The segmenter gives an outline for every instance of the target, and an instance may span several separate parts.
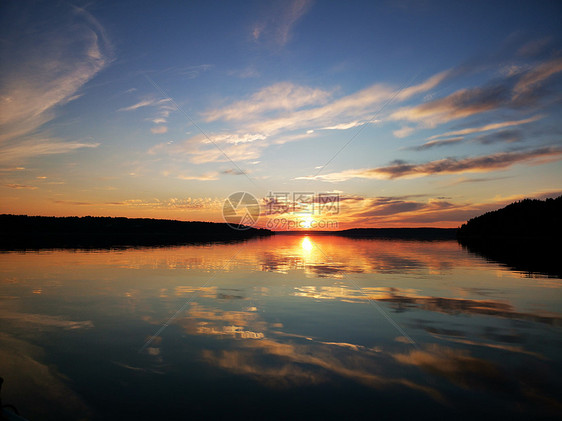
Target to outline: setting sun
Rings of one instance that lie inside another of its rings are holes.
[[[306,217],[301,220],[300,219],[299,227],[301,228],[308,229],[312,228],[313,225],[315,221],[315,219],[311,217]]]

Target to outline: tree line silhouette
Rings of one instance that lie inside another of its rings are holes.
[[[562,196],[545,200],[527,199],[513,203],[502,208],[471,219],[461,226],[457,233],[458,242],[469,251],[487,258],[504,264],[515,270],[530,273],[540,273],[556,277],[562,277],[562,259],[560,259],[560,242],[562,234]]]
[[[468,221],[459,228],[456,236],[460,239],[480,238],[484,239],[499,238],[550,238],[559,238],[562,231],[562,196],[551,198],[545,200],[527,199],[510,204],[503,208],[483,214]]]
[[[245,230],[236,230],[224,223],[200,222],[190,222],[171,220],[140,218],[108,217],[56,217],[13,215],[0,215],[0,248],[32,248],[65,247],[89,248],[123,246],[158,246],[188,243],[215,242],[227,242],[248,239],[256,236],[271,235],[271,231],[265,229],[249,228]]]

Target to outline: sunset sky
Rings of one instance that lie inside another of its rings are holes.
[[[313,218],[337,220],[339,228],[411,226],[456,227],[467,219],[525,197],[547,198],[562,195],[562,2],[552,1],[315,1],[291,1],[117,1],[60,2],[4,1],[0,7],[0,213],[66,216],[119,216],[221,221],[223,201],[233,192],[248,191],[260,200],[275,192],[339,195],[339,212]],[[275,216],[291,219],[311,217],[295,213]],[[260,227],[272,216],[261,215]]]

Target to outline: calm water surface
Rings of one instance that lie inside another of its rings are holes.
[[[21,414],[32,420],[193,419],[401,419],[407,418],[459,419],[525,419],[556,418],[561,415],[562,365],[562,279],[516,272],[466,252],[455,242],[420,242],[346,239],[341,237],[280,235],[236,244],[94,251],[56,250],[0,253],[0,375],[4,377],[3,401],[17,406]]]

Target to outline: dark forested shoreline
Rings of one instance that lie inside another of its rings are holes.
[[[224,223],[196,222],[141,218],[94,217],[54,217],[15,215],[0,215],[0,248],[9,249],[58,248],[70,247],[79,248],[98,248],[122,246],[161,246],[193,243],[224,242],[243,240],[258,236],[272,235],[271,230],[251,228],[243,230],[236,230]]]
[[[517,239],[559,239],[562,232],[562,196],[545,200],[527,199],[513,203],[497,210],[489,212],[469,220],[458,229],[457,236],[460,240],[466,240]]]
[[[562,261],[560,257],[560,240],[562,233],[562,195],[554,199],[538,200],[526,199],[469,220],[458,229],[457,236],[458,242],[470,252],[501,263],[521,272],[536,272],[558,277],[562,277]]]

